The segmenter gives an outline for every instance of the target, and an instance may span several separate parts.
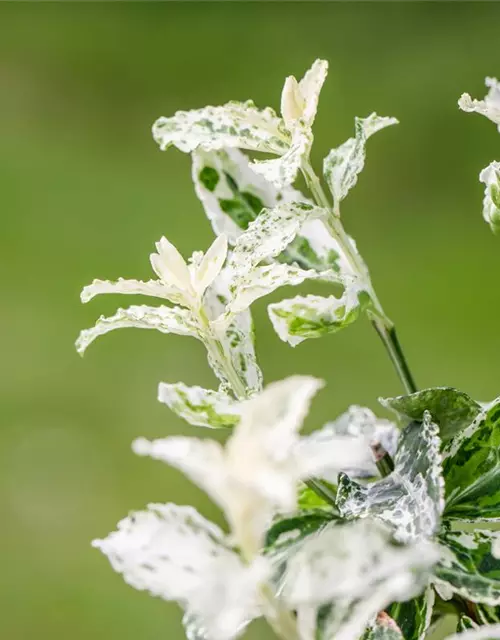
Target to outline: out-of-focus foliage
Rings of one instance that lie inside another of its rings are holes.
[[[194,431],[155,400],[158,380],[214,386],[201,344],[178,337],[142,332],[117,332],[80,361],[72,346],[79,329],[116,308],[115,299],[80,306],[79,289],[94,277],[150,277],[144,258],[165,231],[186,256],[214,238],[190,183],[190,158],[174,151],[162,155],[151,138],[150,125],[159,116],[183,109],[252,97],[261,105],[280,106],[276,89],[289,72],[301,73],[317,57],[330,59],[330,73],[315,126],[315,163],[352,135],[352,114],[391,113],[402,123],[373,140],[365,171],[343,208],[344,221],[370,265],[375,286],[397,324],[414,373],[421,386],[452,385],[486,401],[498,394],[498,270],[500,263],[498,241],[481,222],[482,185],[474,177],[498,152],[498,139],[485,119],[470,118],[459,111],[455,100],[465,90],[481,96],[483,75],[500,74],[497,39],[500,9],[496,4],[181,3],[1,4],[0,10],[0,184],[2,225],[1,244],[3,284],[0,473],[2,563],[0,637],[75,640],[183,638],[177,607],[129,590],[90,546],[90,539],[106,534],[129,508],[141,509],[149,501],[193,503],[210,519],[222,520],[203,495],[177,472],[132,456],[127,443],[139,433],[150,438]],[[329,392],[320,395],[308,422],[312,428],[334,417],[354,402],[375,407],[377,396],[394,397],[403,391],[365,321],[321,341],[308,341],[293,350],[276,338],[264,312],[268,300],[255,305],[260,360],[267,382],[295,372],[326,378]],[[326,285],[308,283],[321,295],[327,295]],[[258,624],[248,635],[264,637]]]

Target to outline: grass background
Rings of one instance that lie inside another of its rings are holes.
[[[354,115],[396,115],[402,123],[370,140],[366,170],[344,206],[345,225],[357,240],[386,309],[394,319],[419,386],[454,385],[485,401],[498,394],[500,244],[482,221],[479,170],[500,155],[498,132],[486,119],[459,112],[456,102],[463,90],[482,97],[484,76],[500,74],[499,3],[152,3],[68,4],[4,3],[0,7],[0,158],[2,311],[0,315],[1,355],[0,497],[2,504],[0,594],[0,637],[12,640],[84,640],[182,638],[179,609],[127,587],[89,543],[93,537],[105,535],[126,512],[154,500],[193,503],[220,523],[222,517],[198,489],[161,463],[133,457],[129,444],[136,435],[206,434],[183,424],[155,399],[158,380],[215,385],[200,344],[180,337],[136,331],[117,332],[93,346],[82,361],[72,347],[79,330],[122,303],[118,298],[98,299],[84,308],[79,302],[79,289],[94,278],[149,277],[148,255],[155,241],[164,233],[185,253],[208,246],[213,236],[190,184],[189,158],[174,149],[161,154],[149,135],[154,118],[182,109],[251,97],[260,105],[278,106],[283,77],[291,73],[300,76],[317,56],[330,60],[330,74],[322,95],[316,126],[315,163],[352,134]],[[268,382],[298,371],[324,377],[328,384],[315,403],[306,427],[318,426],[354,403],[377,407],[377,396],[396,394],[402,389],[376,337],[365,319],[342,333],[290,349],[271,332],[264,299],[255,305],[260,361]],[[248,633],[252,638],[268,637],[258,624]]]

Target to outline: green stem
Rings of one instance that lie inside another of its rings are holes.
[[[400,379],[407,393],[414,393],[417,389],[416,385],[396,334],[394,324],[385,313],[373,287],[367,268],[355,249],[342,224],[338,204],[332,208],[320,182],[309,161],[302,166],[302,171],[307,184],[317,204],[328,211],[328,215],[324,221],[332,236],[336,239],[345,255],[353,271],[359,278],[370,296],[372,307],[367,312],[373,325],[381,339],[386,349]]]

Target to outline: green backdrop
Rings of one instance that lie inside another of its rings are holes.
[[[159,380],[214,385],[200,344],[180,337],[137,331],[120,331],[94,344],[82,361],[72,347],[79,330],[125,302],[113,296],[80,306],[79,290],[94,278],[149,277],[148,254],[163,233],[185,253],[208,246],[213,235],[191,187],[189,158],[174,149],[162,154],[151,139],[150,127],[155,118],[182,109],[251,97],[260,105],[278,106],[283,77],[291,73],[300,76],[317,56],[330,60],[330,74],[322,95],[316,126],[315,163],[353,133],[353,118],[371,113],[397,116],[402,123],[370,140],[366,169],[343,207],[345,222],[369,264],[380,298],[394,319],[419,386],[454,385],[485,401],[499,393],[500,243],[481,220],[482,189],[477,178],[480,169],[500,155],[500,138],[492,122],[458,111],[457,100],[463,90],[482,97],[484,75],[500,74],[499,3],[171,3],[47,4],[3,2],[0,6],[0,194],[2,262],[0,488],[2,522],[0,529],[0,637],[12,640],[137,640],[182,637],[178,608],[128,588],[89,543],[93,537],[105,535],[126,512],[154,500],[196,504],[204,514],[221,522],[221,516],[198,489],[161,463],[135,457],[129,449],[133,437],[205,432],[186,426],[155,399]],[[318,426],[354,402],[376,408],[378,396],[396,394],[402,389],[380,344],[365,319],[340,334],[290,348],[276,338],[266,317],[266,298],[255,305],[259,355],[267,382],[298,371],[324,377],[328,384],[315,403],[306,428]],[[263,626],[255,625],[249,635],[264,638]]]

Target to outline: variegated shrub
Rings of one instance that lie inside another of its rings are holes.
[[[194,188],[217,237],[205,253],[196,250],[187,261],[164,236],[150,257],[154,280],[96,280],[82,290],[83,303],[104,293],[139,294],[159,299],[157,306],[135,305],[120,309],[81,333],[76,344],[80,354],[99,336],[119,328],[136,327],[194,337],[202,342],[219,386],[210,390],[173,381],[159,383],[158,399],[191,425],[226,430],[225,443],[206,438],[173,436],[157,440],[135,439],[133,451],[179,468],[220,507],[228,524],[224,531],[189,506],[152,504],[120,521],[116,531],[94,542],[129,585],[182,606],[187,637],[191,640],[229,640],[240,636],[253,619],[263,616],[281,640],[422,640],[445,613],[456,612],[458,639],[500,638],[500,537],[483,523],[500,522],[500,399],[484,404],[448,386],[418,391],[391,322],[378,299],[367,268],[353,239],[344,231],[340,208],[365,166],[367,138],[398,120],[374,114],[355,119],[354,136],[328,153],[322,168],[329,197],[311,166],[312,129],[328,64],[318,59],[300,81],[288,76],[281,95],[281,115],[248,101],[206,107],[157,119],[152,134],[162,150],[172,146],[191,155]],[[330,296],[303,294],[268,305],[269,318],[279,338],[292,346],[341,330],[365,313],[382,339],[406,393],[380,402],[395,415],[395,421],[379,418],[367,408],[352,405],[340,416],[304,437],[299,433],[310,404],[323,382],[311,376],[293,376],[265,385],[257,360],[250,306],[256,300],[286,285],[299,285],[315,279],[333,287]],[[500,228],[500,168],[496,161],[480,173],[486,188],[483,215],[494,229]],[[460,107],[485,114],[500,126],[500,93],[497,81],[487,80],[490,92],[483,102],[462,96]],[[276,155],[273,159],[254,160],[240,150]],[[300,172],[305,180],[307,195],[293,185]]]

